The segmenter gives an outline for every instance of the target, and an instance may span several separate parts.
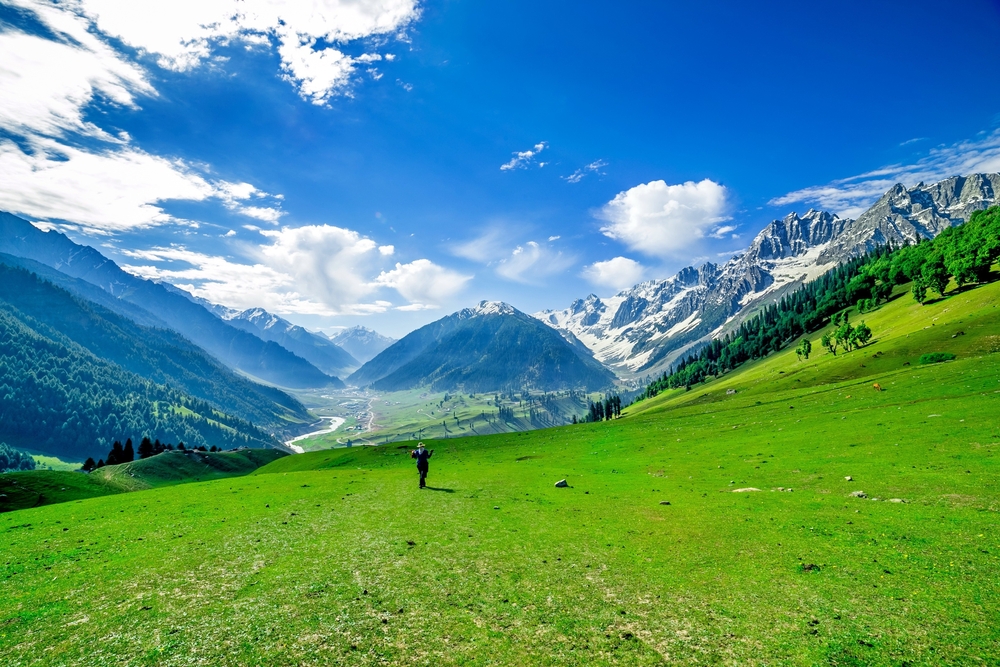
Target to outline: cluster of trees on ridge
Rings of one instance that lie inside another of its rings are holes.
[[[130,437],[123,446],[120,441],[115,441],[107,457],[107,461],[100,459],[96,462],[90,456],[81,468],[84,472],[89,472],[107,465],[116,465],[134,461],[136,452]],[[145,459],[169,451],[174,451],[174,446],[170,444],[163,444],[157,439],[151,441],[148,436],[142,439],[138,448],[139,459]],[[202,446],[188,448],[181,441],[177,447],[177,451],[183,452],[188,451],[214,452],[223,451],[214,445],[209,448]]]
[[[36,468],[36,463],[33,457],[26,453],[12,447],[3,442],[0,442],[0,473],[33,470]]]
[[[935,238],[899,248],[884,247],[845,263],[763,309],[743,322],[737,330],[713,341],[649,384],[636,400],[653,397],[665,389],[687,387],[732,370],[746,362],[779,350],[799,336],[817,331],[832,321],[838,329],[822,338],[821,344],[833,355],[839,347],[849,351],[870,341],[873,332],[863,321],[857,326],[850,325],[846,310],[853,306],[863,313],[877,308],[888,300],[895,286],[910,283],[913,300],[925,304],[929,289],[942,297],[952,279],[959,287],[989,281],[992,265],[1000,258],[1000,205],[973,213],[967,223],[948,228]],[[797,348],[798,355],[808,357],[812,346],[806,341]]]
[[[610,420],[621,416],[622,404],[622,398],[618,395],[613,395],[607,394],[603,401],[599,400],[595,402],[590,401],[588,407],[588,412],[580,421],[573,415],[573,423],[584,422],[598,422],[606,420]]]

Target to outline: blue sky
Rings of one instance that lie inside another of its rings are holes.
[[[138,274],[169,281],[231,308],[262,306],[314,329],[363,324],[395,336],[481,299],[503,299],[528,312],[562,306],[593,291],[606,296],[641,279],[667,277],[687,264],[726,260],[774,217],[814,207],[854,216],[896,180],[909,184],[979,170],[1000,171],[1000,89],[995,84],[1000,55],[1000,7],[996,2],[930,3],[715,3],[499,2],[384,0],[357,2],[322,0],[309,9],[291,0],[179,0],[175,3],[3,0],[0,17],[0,206],[96,247]]]

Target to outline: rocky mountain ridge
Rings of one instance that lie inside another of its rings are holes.
[[[942,229],[966,221],[971,213],[999,202],[1000,174],[976,174],[966,177],[954,177],[931,185],[919,184],[909,189],[897,184],[854,221],[823,211],[810,210],[801,216],[794,212],[769,224],[755,238],[746,251],[720,266],[712,263],[685,268],[671,278],[643,282],[604,299],[592,294],[562,310],[537,312],[534,316],[561,332],[572,334],[591,350],[596,358],[624,378],[659,374],[681,356],[771,300],[775,300],[848,259],[890,243],[898,245],[936,236]]]

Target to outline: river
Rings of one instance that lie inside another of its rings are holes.
[[[285,445],[297,453],[304,453],[304,449],[300,446],[293,444],[299,441],[313,437],[334,432],[345,422],[345,419],[340,417],[324,417],[321,419],[328,420],[330,424],[328,428],[312,432],[298,436],[290,440],[285,442]]]

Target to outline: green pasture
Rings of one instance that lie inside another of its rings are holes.
[[[1000,485],[1000,284],[992,284],[921,307],[904,296],[863,317],[876,333],[872,345],[836,358],[819,349],[817,333],[809,361],[781,352],[686,392],[669,392],[634,406],[625,419],[534,431],[432,441],[430,489],[419,490],[407,443],[314,452],[280,458],[245,476],[81,500],[0,514],[0,664],[9,665],[749,665],[987,665],[1000,663]],[[927,366],[916,363],[926,352],[951,352],[956,360]]]

